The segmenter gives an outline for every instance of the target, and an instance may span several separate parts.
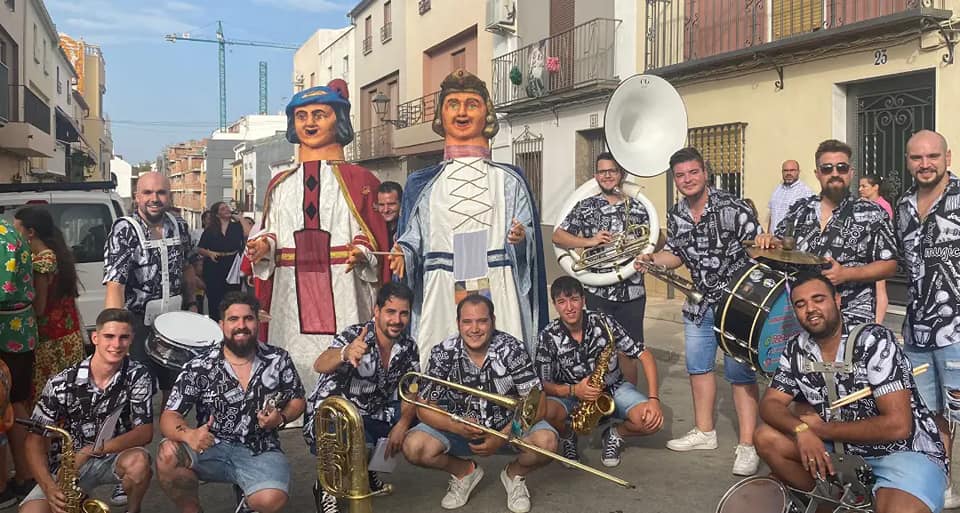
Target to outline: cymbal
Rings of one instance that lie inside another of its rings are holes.
[[[753,246],[745,247],[746,252],[751,258],[758,259],[767,259],[783,263],[803,265],[819,265],[827,263],[827,259],[811,253],[797,250],[785,250],[781,248],[764,249]]]

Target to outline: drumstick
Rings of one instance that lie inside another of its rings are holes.
[[[856,392],[850,394],[839,399],[830,405],[828,409],[832,411],[841,407],[852,403],[868,396],[872,393],[872,389],[868,386]],[[916,376],[925,372],[929,369],[929,363],[925,363],[914,368],[912,374]]]

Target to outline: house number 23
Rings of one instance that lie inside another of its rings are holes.
[[[875,66],[878,66],[886,64],[888,60],[887,53],[886,49],[877,49],[874,54],[874,61]]]

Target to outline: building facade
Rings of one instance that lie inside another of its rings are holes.
[[[203,170],[206,140],[193,140],[179,143],[166,147],[159,171],[169,177],[171,188],[171,204],[180,209],[181,215],[190,227],[201,227],[200,218],[206,204]]]
[[[86,104],[82,121],[82,129],[87,148],[87,152],[94,162],[86,167],[85,178],[93,180],[105,180],[109,178],[110,164],[113,154],[113,143],[110,131],[109,120],[104,108],[104,96],[106,92],[106,65],[102,50],[98,46],[60,34],[60,44],[77,73],[77,89]]]

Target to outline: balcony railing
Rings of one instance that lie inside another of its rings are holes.
[[[9,68],[4,64],[0,62],[0,93],[7,93],[5,94],[0,94],[0,126],[4,125],[10,120],[11,104],[10,90],[8,86],[9,82]]]
[[[558,93],[607,82],[614,84],[618,81],[615,68],[615,33],[619,20],[597,18],[566,31],[493,59],[493,100],[496,106],[501,107],[534,99],[555,97],[559,99]]]
[[[393,129],[392,125],[386,124],[358,131],[355,138],[355,152],[354,159],[358,161],[368,160],[388,157],[393,155]]]
[[[24,104],[24,121],[32,125],[43,132],[51,134],[51,112],[50,107],[32,92],[29,88],[22,86],[18,86],[23,88]]]
[[[429,123],[433,121],[438,112],[439,90],[424,96],[398,105],[398,119],[403,127],[425,123]]]
[[[392,39],[392,22],[386,22],[380,29],[380,37],[381,43],[385,43]]]
[[[764,45],[775,43],[782,45],[799,42],[812,38],[822,38],[846,30],[878,28],[878,21],[895,18],[904,19],[912,12],[920,16],[922,11],[935,11],[944,9],[944,0],[773,0],[766,2],[735,0],[647,0],[646,27],[645,33],[647,37],[645,63],[647,70],[656,70],[675,65],[751,49],[762,52]]]
[[[373,51],[372,50],[372,36],[367,35],[369,36],[364,37],[362,44],[363,44],[363,53],[364,55],[368,54]]]

